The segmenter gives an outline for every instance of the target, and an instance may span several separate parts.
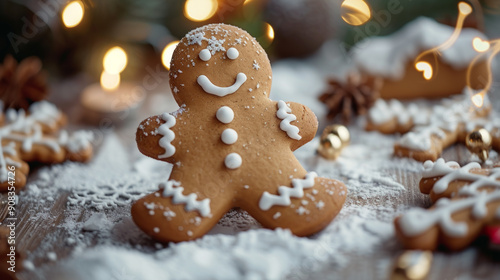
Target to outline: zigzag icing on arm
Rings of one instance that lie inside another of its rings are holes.
[[[403,233],[409,236],[416,236],[423,233],[432,227],[438,225],[442,228],[443,232],[449,236],[456,237],[462,237],[466,235],[468,231],[467,223],[461,222],[456,222],[452,220],[452,215],[457,212],[462,210],[471,209],[472,217],[479,220],[487,215],[487,207],[488,203],[500,200],[500,168],[493,169],[489,176],[471,173],[470,169],[480,168],[480,165],[476,163],[470,163],[460,168],[456,162],[451,162],[445,163],[442,158],[433,163],[429,161],[424,164],[425,169],[424,174],[424,178],[444,176],[434,184],[433,189],[435,193],[443,193],[453,181],[468,181],[472,182],[458,191],[458,195],[465,195],[469,197],[453,201],[447,198],[442,198],[438,200],[434,209],[426,210],[419,208],[413,209],[403,215],[399,220],[399,224]],[[499,189],[492,192],[478,190],[483,187],[493,187]]]
[[[300,140],[301,136],[297,133],[300,131],[298,127],[290,124],[292,120],[293,121],[297,119],[295,115],[291,113],[292,111],[290,107],[284,102],[284,101],[280,100],[278,102],[278,106],[277,117],[282,120],[280,124],[280,129],[286,132],[289,137],[296,140]]]
[[[185,204],[185,211],[188,212],[197,210],[202,217],[208,217],[211,215],[210,200],[208,197],[200,201],[197,200],[197,196],[194,192],[188,195],[183,195],[182,193],[184,189],[178,181],[170,180],[165,183],[160,183],[159,188],[163,190],[162,193],[163,197],[172,197],[172,204]]]
[[[270,209],[273,205],[287,206],[291,205],[291,197],[298,198],[302,198],[304,195],[304,189],[310,188],[314,186],[314,181],[317,176],[316,172],[311,172],[306,175],[305,179],[293,179],[292,184],[293,188],[282,186],[279,187],[278,190],[279,195],[275,195],[271,194],[267,191],[263,193],[259,202],[259,206],[261,210],[266,211]]]
[[[175,154],[176,149],[171,143],[175,138],[175,133],[170,129],[176,124],[176,120],[175,117],[167,113],[163,113],[161,117],[165,122],[165,123],[159,126],[158,131],[159,135],[160,134],[164,136],[159,140],[159,145],[163,148],[165,149],[165,153],[158,156],[159,159],[166,158],[170,157]]]

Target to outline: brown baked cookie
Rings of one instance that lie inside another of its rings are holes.
[[[474,62],[479,53],[473,49],[472,40],[477,37],[487,41],[486,36],[478,30],[472,29],[463,29],[458,35],[453,43],[447,47],[442,47],[443,43],[454,34],[454,28],[437,22],[433,18],[419,17],[389,36],[370,37],[355,45],[352,51],[352,58],[359,71],[369,76],[383,79],[383,84],[380,90],[380,97],[386,99],[393,99],[442,98],[461,93],[467,85],[475,89],[483,89],[485,85],[485,79],[488,75],[489,69],[486,56],[482,56],[471,68],[469,78],[471,83],[467,84],[468,66]],[[415,66],[417,62],[427,62],[433,69],[432,77],[428,80],[424,78],[423,72],[417,70]],[[432,52],[419,58],[419,55],[432,49]]]
[[[428,161],[424,163],[423,177],[420,182],[420,189],[422,193],[429,194],[435,205],[427,210],[419,208],[412,209],[395,220],[396,234],[405,247],[409,249],[434,250],[442,245],[452,250],[460,250],[466,247],[479,236],[484,226],[500,222],[499,212],[500,208],[500,168],[488,169],[482,169],[478,163],[470,163],[461,167],[454,161],[446,162],[441,158],[434,162]]]
[[[27,113],[23,110],[8,109],[4,114],[0,112],[0,191],[15,191],[20,190],[26,183],[26,177],[29,171],[29,167],[26,162],[58,163],[68,160],[85,162],[91,158],[92,154],[92,147],[90,143],[92,135],[85,131],[78,131],[70,135],[65,131],[60,129],[66,122],[66,117],[52,104],[42,101],[31,105]],[[57,136],[55,132],[59,132]]]
[[[476,111],[470,110],[472,105],[469,96],[465,94],[458,99],[460,100],[445,99],[431,106],[427,104],[414,103],[404,104],[397,100],[377,100],[374,106],[369,110],[368,115],[366,129],[379,131],[386,134],[397,133],[405,134],[394,144],[394,154],[401,157],[410,157],[419,161],[436,160],[444,149],[456,143],[464,143],[466,138],[467,134],[479,128],[484,128],[490,132],[493,138],[492,147],[500,152],[500,119],[494,111],[489,114],[490,108],[487,104],[480,114]]]
[[[292,152],[313,138],[318,125],[315,115],[305,106],[295,103],[276,102],[269,99],[272,73],[269,60],[264,50],[247,32],[236,27],[222,24],[211,24],[191,31],[180,42],[173,54],[170,73],[170,85],[180,109],[173,113],[150,117],[142,122],[138,128],[136,138],[139,150],[147,156],[174,164],[170,180],[160,186],[160,190],[137,201],[132,208],[132,216],[136,224],[145,232],[160,241],[184,241],[201,237],[212,228],[227,211],[237,206],[247,211],[266,228],[289,228],[295,235],[303,236],[315,233],[327,226],[340,210],[346,198],[347,189],[340,181],[317,177],[315,173],[305,171]]]

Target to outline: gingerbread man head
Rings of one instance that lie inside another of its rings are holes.
[[[158,191],[139,200],[132,206],[132,216],[137,225],[148,234],[161,241],[183,241],[200,237],[210,230],[227,211],[235,207],[245,209],[264,226],[271,228],[288,228],[297,235],[308,235],[323,229],[340,210],[345,200],[346,189],[343,184],[335,180],[317,177],[314,172],[307,173],[294,156],[293,151],[313,138],[317,129],[317,118],[306,106],[295,103],[276,102],[269,99],[271,80],[271,70],[267,55],[256,41],[246,32],[236,27],[220,24],[212,24],[194,30],[181,40],[172,57],[170,79],[171,87],[180,109],[173,113],[150,117],[140,124],[136,137],[140,151],[150,157],[172,163],[173,169],[169,181],[161,184]]]
[[[257,98],[269,98],[271,83],[271,66],[266,53],[253,37],[246,32],[234,26],[216,24],[212,24],[191,31],[181,40],[174,52],[171,63],[170,78],[171,89],[178,104],[185,104],[203,102],[221,102],[221,97],[225,97],[224,100],[242,97],[234,95],[245,95]],[[260,94],[256,95],[257,90]]]

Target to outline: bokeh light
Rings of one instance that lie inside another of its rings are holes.
[[[468,3],[464,2],[459,2],[458,6],[459,10],[460,13],[464,15],[468,15],[472,12],[472,8]]]
[[[68,3],[62,12],[62,19],[63,23],[67,28],[71,28],[75,27],[80,24],[83,18],[84,14],[84,8],[83,4],[79,1],[73,1],[69,3]]]
[[[103,60],[103,66],[105,71],[111,74],[117,74],[122,72],[126,66],[127,64],[127,56],[126,52],[120,47],[116,46],[106,52],[106,53]]]
[[[429,63],[421,61],[416,63],[415,67],[418,71],[422,71],[423,72],[423,76],[426,80],[430,80],[431,79],[433,75],[433,71],[432,67]]]
[[[371,17],[371,13],[370,8],[367,3],[362,0],[345,0],[341,5],[341,16],[343,20],[347,23],[351,25],[358,26],[363,24],[367,22]]]
[[[216,12],[218,8],[218,4],[217,0],[186,0],[184,8],[184,13],[187,18],[193,21],[203,21],[208,19],[212,17]]]
[[[266,34],[268,38],[272,41],[274,39],[275,35],[274,30],[272,26],[270,24],[266,23]]]
[[[118,87],[120,83],[120,75],[119,73],[115,73],[113,74],[106,71],[103,71],[100,78],[100,81],[102,88],[108,91],[112,91],[118,88]]]
[[[485,52],[490,49],[490,44],[488,41],[484,41],[480,38],[479,37],[475,37],[472,42],[473,46],[474,49],[478,52]]]
[[[180,41],[172,41],[165,47],[162,53],[161,60],[162,58],[162,63],[167,70],[170,70],[170,63],[173,53],[179,42]]]
[[[483,96],[480,94],[476,94],[472,96],[471,99],[473,103],[477,108],[481,108],[483,105]]]

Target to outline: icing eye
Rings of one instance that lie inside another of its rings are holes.
[[[199,58],[204,61],[206,61],[210,60],[211,56],[211,54],[209,50],[207,49],[203,49],[199,54]]]
[[[233,60],[237,58],[239,55],[239,53],[237,49],[233,47],[232,47],[228,49],[227,53],[226,53],[228,58]]]

